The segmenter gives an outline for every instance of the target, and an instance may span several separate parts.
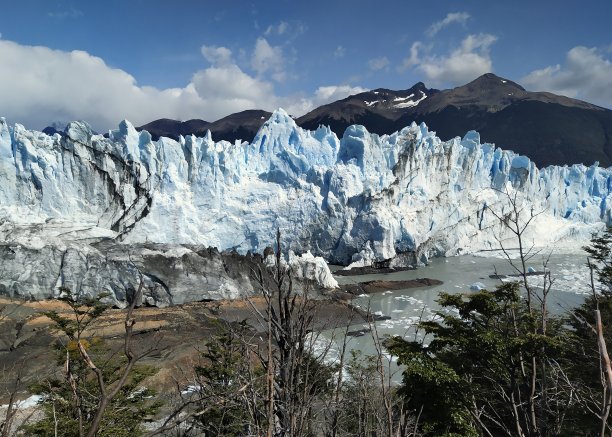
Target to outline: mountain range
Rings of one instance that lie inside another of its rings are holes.
[[[319,107],[295,120],[298,126],[312,130],[321,125],[328,126],[341,138],[348,126],[358,124],[365,126],[370,133],[390,134],[414,122],[424,122],[444,141],[463,134],[470,130],[479,131],[482,140],[527,156],[539,166],[581,163],[589,165],[596,161],[605,167],[612,166],[612,111],[586,102],[546,92],[529,92],[513,81],[488,73],[465,85],[451,89],[441,90],[428,88],[421,82],[405,90],[377,89],[357,94]],[[214,122],[199,120],[179,121],[167,119],[155,120],[136,129],[149,131],[155,139],[164,136],[176,139],[181,135],[203,136],[210,129],[214,141],[225,140],[232,142],[238,139],[250,142],[271,114],[261,110],[248,110],[230,115]]]

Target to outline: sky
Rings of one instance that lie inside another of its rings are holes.
[[[114,128],[124,118],[137,126],[159,118],[215,120],[246,108],[272,110],[280,106],[296,117],[318,106],[371,88],[407,89],[421,80],[429,87],[442,89],[462,85],[489,71],[519,83],[532,91],[549,91],[612,108],[612,1],[600,0],[585,2],[565,0],[462,1],[362,0],[261,1],[153,0],[29,0],[0,2],[0,116],[37,130],[56,122],[85,119],[99,132]]]

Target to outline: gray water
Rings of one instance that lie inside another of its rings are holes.
[[[507,260],[500,257],[492,257],[490,252],[483,254],[431,259],[429,265],[413,270],[384,274],[349,276],[336,276],[337,281],[341,284],[379,280],[407,280],[419,278],[429,278],[443,281],[442,285],[384,292],[361,296],[353,300],[353,305],[377,314],[392,318],[376,322],[375,326],[358,325],[350,329],[373,328],[379,337],[398,335],[413,340],[415,333],[415,325],[421,318],[430,320],[440,308],[436,301],[440,292],[455,293],[470,292],[470,285],[477,282],[482,283],[488,289],[493,289],[501,284],[500,279],[493,279],[488,276],[494,274],[506,275],[516,273]],[[569,254],[558,254],[547,256],[536,256],[526,264],[539,272],[544,270],[543,264],[546,260],[553,282],[552,290],[548,298],[550,313],[559,315],[580,304],[590,291],[589,272],[586,266],[586,255],[583,251]],[[367,355],[376,353],[372,336],[368,334],[360,337],[349,337],[347,346],[349,350],[358,350]],[[333,332],[329,331],[324,335],[328,340],[333,338],[337,346],[333,348],[336,354],[343,337],[339,331]],[[529,281],[534,287],[541,286],[543,276],[530,276]],[[399,380],[399,373],[396,365],[391,365],[392,371],[397,373],[393,380]],[[517,280],[517,278],[510,278],[506,280]]]

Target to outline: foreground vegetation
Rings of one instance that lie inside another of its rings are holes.
[[[66,289],[64,298],[72,313],[46,312],[61,333],[56,358],[64,370],[58,378],[44,378],[29,387],[32,392],[42,395],[40,418],[17,427],[14,421],[15,406],[7,409],[0,435],[67,436],[201,436],[526,436],[611,436],[612,371],[605,341],[612,338],[612,230],[592,240],[588,250],[593,294],[580,306],[561,316],[550,315],[547,300],[552,287],[550,273],[545,269],[543,287],[533,287],[525,267],[528,251],[513,262],[521,276],[518,282],[502,284],[499,288],[463,294],[440,294],[441,309],[432,320],[421,320],[413,338],[378,338],[375,323],[370,326],[376,353],[370,357],[348,349],[346,341],[339,340],[339,359],[332,363],[324,359],[331,346],[314,348],[321,344],[313,326],[316,309],[306,287],[296,291],[291,273],[283,267],[277,250],[275,266],[254,272],[266,304],[261,307],[251,305],[260,329],[245,323],[217,322],[214,335],[198,346],[200,360],[188,369],[190,387],[178,387],[174,396],[151,391],[142,384],[158,370],[140,362],[153,348],[134,353],[133,330],[139,290],[134,291],[125,314],[122,352],[110,352],[102,338],[90,335],[88,329],[108,308],[100,300],[75,296]],[[388,353],[396,357],[402,372],[401,384],[393,384]]]

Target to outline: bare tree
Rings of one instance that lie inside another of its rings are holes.
[[[325,389],[326,383],[324,370],[325,366],[321,358],[314,356],[314,347],[317,337],[312,327],[317,306],[310,296],[311,289],[308,280],[304,279],[302,291],[295,290],[291,268],[285,265],[282,258],[280,231],[277,230],[275,260],[274,266],[265,273],[260,265],[253,273],[265,302],[265,308],[263,312],[250,302],[259,319],[266,325],[266,344],[265,351],[260,349],[256,351],[260,363],[266,374],[266,394],[265,399],[267,422],[266,435],[299,437],[306,435],[313,406],[318,394]]]
[[[547,302],[548,296],[552,288],[552,283],[547,259],[543,265],[543,288],[540,296],[530,282],[529,278],[528,261],[538,254],[540,250],[535,250],[534,245],[528,246],[525,240],[525,234],[531,223],[546,210],[535,211],[532,206],[527,210],[520,202],[518,189],[512,194],[507,190],[496,190],[508,200],[509,210],[499,212],[487,205],[488,209],[506,230],[512,234],[518,251],[518,261],[514,260],[508,247],[504,243],[501,236],[498,240],[499,245],[510,266],[515,270],[526,293],[527,307],[534,338],[546,335],[548,313]],[[543,341],[539,357],[534,353],[529,357],[524,357],[522,352],[519,356],[519,366],[523,378],[529,378],[529,395],[526,403],[528,410],[527,414],[522,413],[524,403],[520,398],[520,392],[505,397],[513,403],[513,409],[516,413],[516,432],[520,435],[545,436],[549,434],[547,427],[547,416],[550,412],[548,400],[546,350]],[[536,314],[536,300],[539,301],[539,321]],[[524,425],[520,426],[521,416],[525,418]],[[516,319],[513,324],[518,335]],[[538,380],[542,386],[538,388]],[[538,377],[538,367],[541,374]]]
[[[590,281],[591,289],[595,303],[595,308],[594,312],[595,320],[595,326],[593,330],[597,337],[597,342],[600,358],[600,362],[602,378],[602,385],[601,408],[600,414],[601,424],[600,437],[604,437],[607,430],[607,424],[612,404],[612,367],[605,340],[602,319],[599,305],[599,301],[594,278],[595,267],[589,257],[587,263],[590,273]]]

